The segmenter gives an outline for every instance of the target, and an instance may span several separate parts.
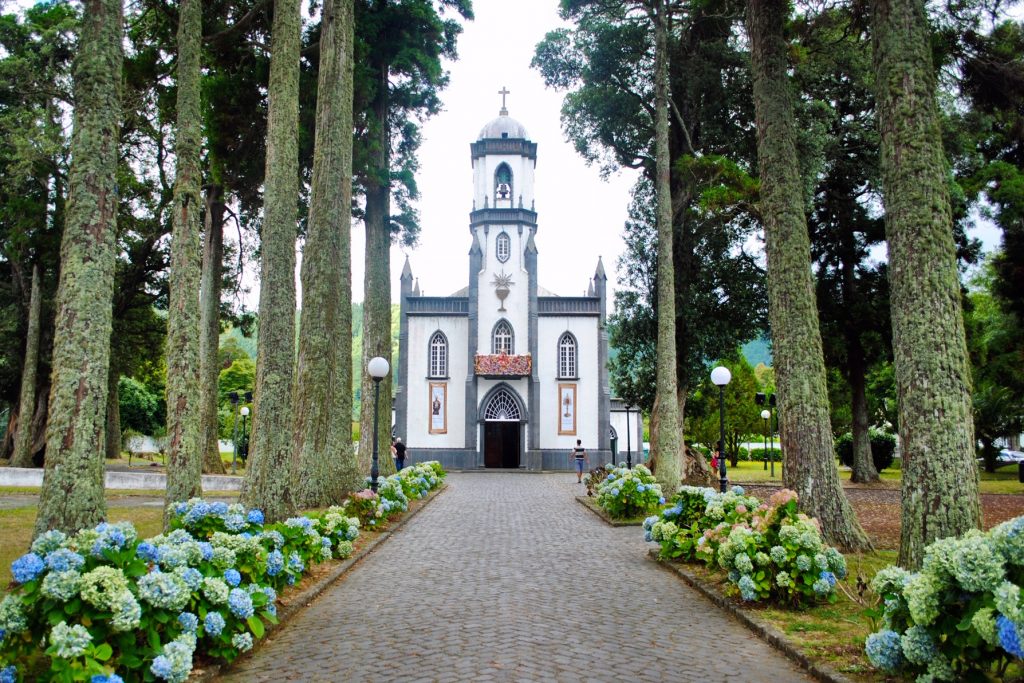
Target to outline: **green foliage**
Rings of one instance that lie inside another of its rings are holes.
[[[237,391],[241,397],[246,391],[252,391],[255,385],[256,371],[256,365],[247,355],[235,360],[219,373],[218,394],[218,402],[222,405],[226,403],[230,404],[229,394]]]
[[[605,465],[609,471],[603,480],[596,485],[597,497],[597,504],[607,512],[611,517],[619,519],[633,518],[647,514],[657,509],[664,501],[660,485],[647,467],[641,464],[629,469],[624,466],[616,467]]]
[[[892,466],[894,459],[896,444],[896,436],[876,429],[869,429],[872,457],[876,471],[880,472]],[[848,431],[835,439],[835,448],[836,454],[842,464],[848,467],[852,467],[853,461],[853,436]]]
[[[138,433],[150,435],[157,434],[162,430],[166,418],[163,412],[163,402],[160,396],[153,393],[142,383],[132,377],[121,377],[118,386],[119,407],[122,431],[133,430]]]

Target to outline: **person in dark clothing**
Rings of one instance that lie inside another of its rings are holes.
[[[395,454],[396,468],[399,471],[403,469],[405,461],[407,447],[402,441],[400,437],[397,437],[393,446]]]

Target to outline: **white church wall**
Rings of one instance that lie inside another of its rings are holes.
[[[598,317],[569,316],[557,317],[541,316],[538,322],[538,358],[533,359],[537,366],[540,383],[540,448],[566,450],[575,446],[576,439],[580,439],[587,449],[596,449],[598,445],[599,378]],[[558,384],[575,384],[577,396],[576,435],[559,435],[559,401]],[[571,332],[577,339],[577,361],[579,380],[558,380],[558,340],[565,331]]]
[[[479,276],[479,304],[478,314],[479,328],[477,353],[488,354],[492,352],[491,332],[500,319],[505,318],[513,327],[515,355],[529,353],[528,336],[528,273],[525,269],[524,251],[528,232],[525,228],[521,236],[514,225],[505,228],[512,241],[512,252],[507,262],[500,264],[495,254],[497,236],[502,230],[502,226],[491,226],[485,237],[483,227],[476,230],[485,255],[483,268]],[[495,293],[494,278],[497,273],[511,274],[514,278],[508,296],[504,301],[504,312],[498,310],[503,304]]]
[[[486,197],[488,208],[495,208],[494,188],[495,176],[498,166],[502,163],[507,163],[513,173],[512,204],[510,208],[519,208],[519,197],[522,196],[522,204],[524,209],[531,209],[534,199],[534,191],[533,182],[535,161],[520,155],[489,155],[474,160],[474,197],[476,209],[483,209]]]
[[[464,317],[410,316],[408,328],[408,369],[407,434],[403,435],[410,448],[465,448],[465,386],[467,375],[468,319]],[[430,405],[429,386],[430,382],[443,382],[447,384],[447,432],[443,434],[430,433]],[[448,379],[428,378],[429,368],[429,340],[437,330],[441,330],[448,339]]]

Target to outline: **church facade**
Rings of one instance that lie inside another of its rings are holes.
[[[607,363],[606,298],[607,278],[600,259],[583,296],[558,296],[540,287],[538,280],[538,215],[534,202],[534,177],[538,147],[503,105],[499,116],[487,124],[470,148],[473,171],[472,208],[469,218],[468,286],[449,296],[422,296],[408,259],[401,275],[399,362],[396,380],[394,433],[407,443],[412,461],[439,460],[447,469],[514,468],[534,470],[570,469],[568,454],[578,438],[590,454],[591,467],[610,460],[611,405]]]

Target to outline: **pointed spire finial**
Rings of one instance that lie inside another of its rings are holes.
[[[607,280],[605,269],[603,265],[603,261],[600,255],[595,273],[595,278]]]
[[[499,113],[502,116],[508,116],[508,111],[506,107],[506,96],[512,92],[508,90],[507,87],[503,86],[502,90],[498,91],[498,94],[502,95],[502,106]]]
[[[412,274],[409,256],[407,253],[400,280],[412,280]]]

